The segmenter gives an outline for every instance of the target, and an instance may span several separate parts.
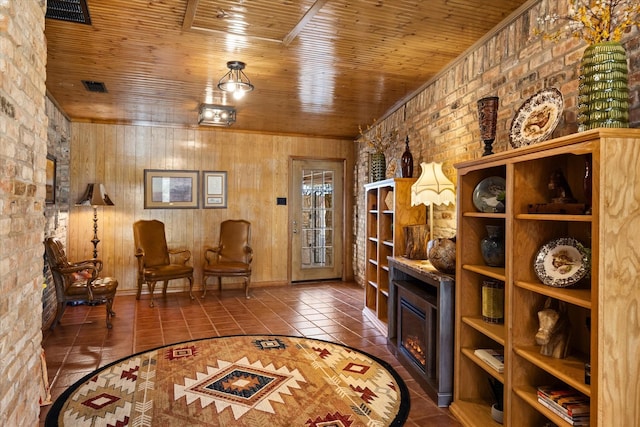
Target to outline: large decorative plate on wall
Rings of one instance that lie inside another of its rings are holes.
[[[524,102],[515,115],[511,125],[510,136],[510,143],[513,148],[517,148],[541,142],[547,139],[555,129],[561,117],[563,109],[563,97],[560,91],[554,88],[548,88],[537,93]]]
[[[578,282],[588,274],[590,269],[589,254],[587,249],[578,241],[572,238],[558,238],[547,243],[540,248],[535,258],[534,267],[536,274],[541,281],[546,285],[554,287],[565,287],[570,286]]]

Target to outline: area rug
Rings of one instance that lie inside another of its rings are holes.
[[[55,401],[46,418],[45,426],[295,426],[314,427],[401,426],[407,418],[410,405],[408,389],[398,374],[384,361],[359,350],[327,341],[279,335],[241,335],[190,341],[162,347],[133,355],[110,364],[93,372],[74,384]]]

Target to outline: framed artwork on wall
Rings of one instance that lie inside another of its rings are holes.
[[[227,171],[203,171],[203,208],[227,208]]]
[[[144,209],[156,209],[199,208],[199,201],[198,197],[199,189],[199,172],[191,170],[170,170],[144,169]]]
[[[55,204],[56,194],[56,158],[50,155],[47,155],[46,166],[45,196],[45,204]]]

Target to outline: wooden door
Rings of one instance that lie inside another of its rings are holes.
[[[343,278],[343,255],[344,205],[343,195],[344,175],[344,162],[340,160],[328,160],[294,159],[292,163],[291,182],[290,228],[292,240],[291,251],[291,282],[336,279]]]

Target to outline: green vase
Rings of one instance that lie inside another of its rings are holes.
[[[629,101],[627,56],[624,47],[618,42],[602,42],[591,45],[586,48],[581,62],[579,82],[578,109],[578,130],[583,131],[600,127],[617,128],[625,128],[629,126]]]
[[[386,161],[384,153],[380,152],[376,152],[371,154],[370,165],[370,174],[372,182],[379,181],[385,179],[386,171]]]

